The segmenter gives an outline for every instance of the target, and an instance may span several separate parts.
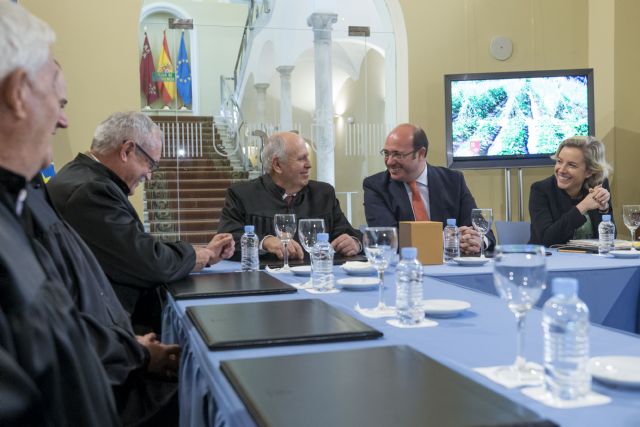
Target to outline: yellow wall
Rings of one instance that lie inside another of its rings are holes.
[[[443,75],[453,73],[575,68],[588,67],[587,33],[588,0],[567,0],[559,2],[550,0],[400,0],[407,28],[409,51],[409,103],[410,121],[424,127],[430,140],[429,162],[438,165],[446,164],[444,112],[444,90]],[[493,207],[495,219],[504,219],[504,172],[500,170],[468,170],[463,173],[479,207]],[[513,41],[513,54],[507,61],[499,61],[491,57],[488,49],[493,36],[507,36]],[[524,169],[524,208],[528,219],[527,204],[530,184],[551,174],[552,168]],[[517,219],[516,171],[512,175],[512,192],[514,219]]]
[[[430,162],[441,165],[446,161],[444,139],[443,75],[449,73],[576,68],[595,68],[595,90],[596,136],[605,143],[608,160],[614,168],[612,193],[616,222],[623,238],[628,237],[620,216],[622,204],[640,203],[640,185],[637,178],[637,161],[640,157],[640,109],[636,107],[640,86],[637,71],[640,67],[640,53],[637,48],[640,32],[637,23],[640,18],[640,1],[626,0],[400,0],[407,28],[409,51],[409,90],[410,120],[425,127],[431,142]],[[504,219],[504,180],[502,171],[480,170],[464,172],[478,205],[493,208],[496,219]],[[505,61],[494,60],[489,53],[489,41],[498,34],[513,39],[513,56]],[[551,168],[524,169],[524,191],[525,219],[529,219],[527,207],[530,184],[553,173]],[[515,220],[517,213],[516,172],[512,171],[512,207]]]
[[[77,154],[89,148],[96,125],[114,111],[139,110],[139,85],[138,22],[142,0],[113,0],[109,1],[81,0],[20,0],[20,4],[48,23],[58,35],[54,48],[54,54],[62,66],[67,82],[69,129],[57,132],[54,142],[54,161],[58,170]],[[140,211],[142,192],[138,191],[132,201]]]

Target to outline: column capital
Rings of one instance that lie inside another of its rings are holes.
[[[337,22],[337,13],[313,13],[307,18],[307,22],[308,26],[312,27],[314,31],[321,30],[325,30],[332,31],[332,24]]]
[[[255,82],[254,87],[257,91],[266,91],[270,85],[269,83],[256,83]]]
[[[276,71],[280,72],[281,77],[290,77],[291,74],[295,67],[296,66],[293,66],[287,65],[277,66]]]

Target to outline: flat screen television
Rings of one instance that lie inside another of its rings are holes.
[[[595,134],[594,111],[593,69],[560,70],[459,74],[445,75],[445,107],[447,160],[449,167],[462,169],[469,168],[504,168],[540,166],[553,164],[550,158],[562,140],[570,136]]]

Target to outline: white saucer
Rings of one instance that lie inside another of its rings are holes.
[[[293,274],[299,276],[310,276],[311,274],[311,266],[309,265],[302,265],[304,266],[299,266],[291,267],[290,269]]]
[[[636,258],[640,257],[640,251],[636,250],[614,250],[609,252],[611,255],[617,258]]]
[[[594,357],[589,360],[589,369],[593,377],[598,380],[611,384],[629,387],[640,387],[640,357],[628,356],[606,356],[604,357]]]
[[[427,316],[436,317],[453,317],[470,308],[471,304],[468,302],[460,300],[440,299],[428,299],[423,301],[423,307]]]
[[[485,264],[489,262],[490,260],[489,258],[471,257],[457,257],[452,260],[456,263],[463,266],[480,266]]]
[[[356,291],[377,289],[379,285],[379,281],[377,277],[376,278],[362,277],[351,277],[349,278],[344,278],[336,280],[336,285],[346,290],[356,290]]]
[[[343,264],[341,267],[346,273],[350,275],[363,276],[368,276],[377,274],[375,269],[369,262],[351,261]]]

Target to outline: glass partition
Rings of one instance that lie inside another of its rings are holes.
[[[312,177],[332,180],[344,211],[355,227],[365,224],[362,191],[363,178],[385,168],[379,153],[387,133],[395,124],[395,41],[386,16],[379,16],[380,2],[360,0],[337,6],[335,19],[325,14],[314,16],[308,2],[286,0],[237,3],[216,3],[185,0],[161,3],[145,0],[140,27],[141,91],[141,110],[151,116],[165,132],[161,168],[145,186],[145,218],[150,231],[166,240],[185,240],[195,244],[206,244],[215,233],[226,190],[234,182],[259,176],[262,172],[260,155],[264,138],[277,130],[295,130],[307,141],[313,162]],[[170,29],[169,18],[193,18],[193,29]],[[349,26],[367,26],[369,33],[350,31]],[[321,87],[331,88],[330,98],[324,90],[316,97],[317,80]],[[151,52],[153,59],[144,63],[144,50]],[[316,76],[317,61],[325,65]],[[148,63],[154,66],[149,79]],[[145,32],[150,47],[145,50]],[[191,96],[185,91],[190,84]]]

